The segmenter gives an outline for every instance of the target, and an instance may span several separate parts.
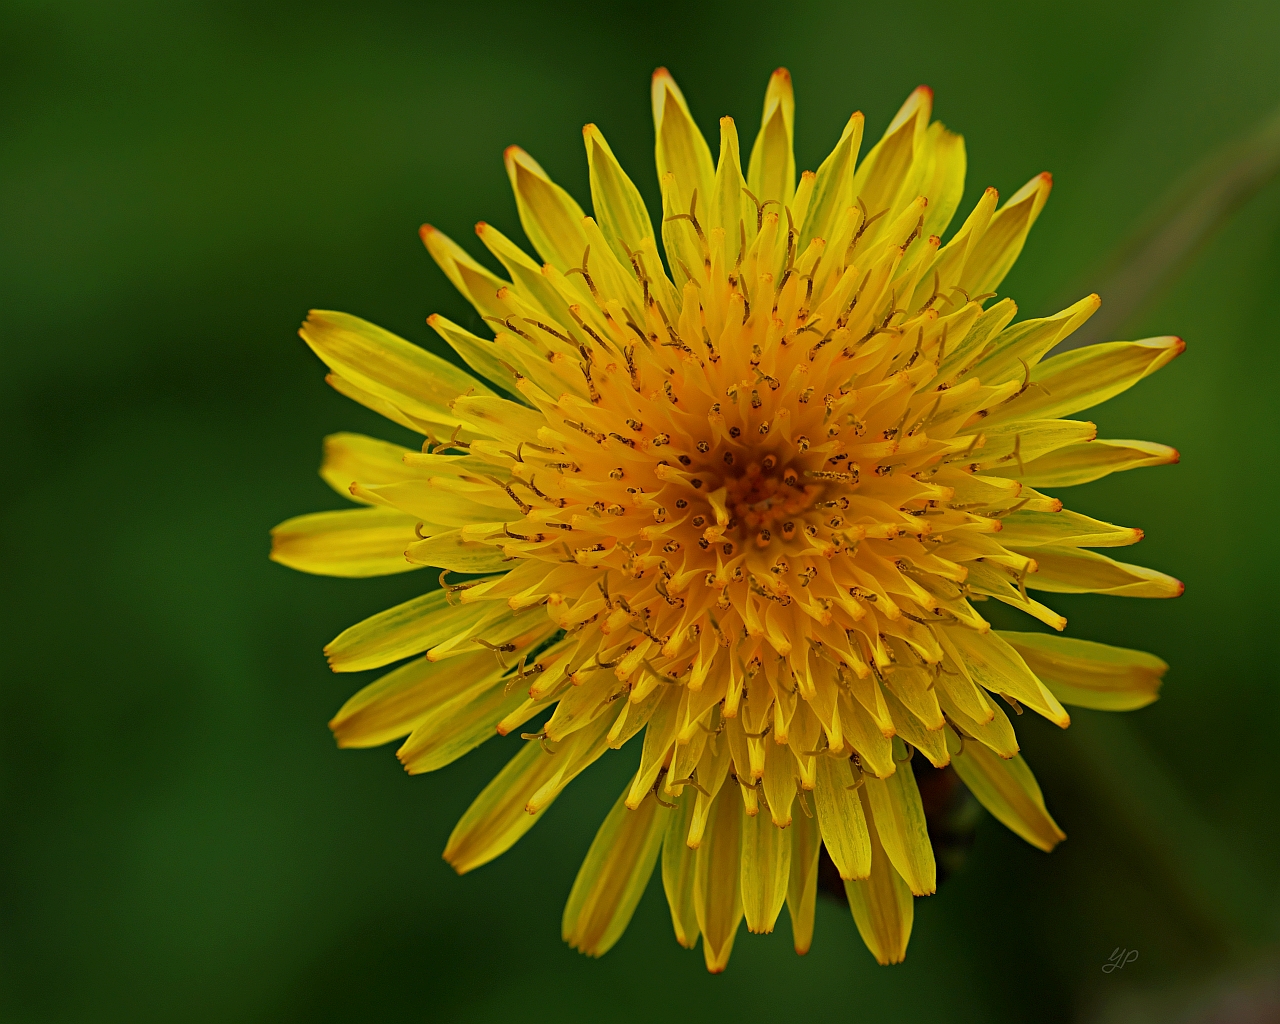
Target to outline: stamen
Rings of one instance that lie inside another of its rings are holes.
[[[582,266],[568,269],[565,273],[566,277],[575,273],[580,274],[584,279],[588,286],[591,293],[599,303],[600,299],[598,291],[588,269],[588,263],[590,251],[590,243],[585,248],[582,260]]]

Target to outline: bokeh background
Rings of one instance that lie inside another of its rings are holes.
[[[562,945],[558,918],[581,857],[637,754],[628,747],[578,781],[512,853],[461,879],[438,856],[453,822],[519,740],[494,741],[446,770],[410,780],[387,749],[339,753],[324,723],[361,680],[329,674],[319,649],[348,624],[433,584],[427,573],[361,581],[304,577],[267,561],[269,527],[292,514],[343,505],[315,474],[323,434],[349,428],[401,439],[400,430],[332,392],[294,331],[310,306],[349,310],[432,348],[429,312],[479,326],[416,239],[428,220],[480,254],[471,226],[482,217],[521,238],[499,154],[518,141],[585,203],[589,197],[579,126],[596,121],[649,200],[656,200],[647,78],[657,64],[670,66],[709,137],[725,112],[753,139],[768,72],[786,64],[796,80],[798,166],[815,168],[855,107],[875,139],[915,84],[936,88],[935,114],[968,139],[967,208],[988,183],[1007,194],[1045,168],[1057,187],[1004,291],[1037,316],[1105,285],[1107,260],[1181,178],[1259,123],[1280,101],[1280,5],[1220,2],[649,4],[327,2],[5,3],[0,4],[0,429],[7,467],[0,495],[0,1017],[7,1021],[418,1021],[718,1019],[1199,1021],[1216,1006],[1243,1015],[1280,1000],[1280,837],[1276,628],[1280,183],[1259,190],[1115,336],[1183,335],[1189,350],[1166,370],[1095,412],[1106,437],[1148,437],[1180,448],[1182,465],[1123,474],[1076,490],[1074,508],[1148,531],[1135,558],[1187,580],[1187,595],[1174,602],[1063,598],[1072,634],[1155,650],[1172,664],[1160,702],[1126,717],[1078,711],[1067,733],[1026,715],[1019,736],[1069,840],[1046,857],[984,817],[964,868],[917,908],[906,964],[877,968],[841,904],[821,902],[813,952],[795,957],[785,916],[771,937],[740,936],[728,973],[714,978],[673,940],[657,875],[624,939],[600,962]],[[1122,971],[1100,970],[1117,947],[1140,952]]]

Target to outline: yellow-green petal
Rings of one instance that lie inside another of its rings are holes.
[[[694,898],[696,851],[688,846],[687,840],[698,794],[692,787],[687,787],[675,800],[677,807],[667,818],[662,849],[662,880],[677,941],[686,948],[693,949],[700,933]]]
[[[1016,399],[993,411],[991,418],[1067,416],[1099,404],[1125,391],[1141,380],[1165,366],[1185,350],[1185,343],[1180,338],[1168,336],[1151,338],[1133,342],[1114,342],[1081,347],[1044,360],[1031,373],[1031,385]]]
[[[890,861],[915,895],[927,895],[936,891],[936,868],[922,804],[914,774],[907,763],[907,750],[901,740],[894,738],[894,750],[899,769],[885,780],[866,775],[864,785],[872,808],[880,840]]]
[[[454,286],[471,304],[481,316],[505,317],[507,311],[502,302],[496,297],[499,290],[510,285],[475,260],[451,239],[429,224],[424,224],[420,229],[420,236],[429,253]]]
[[[1138,440],[1109,440],[1097,439],[1089,442],[1068,445],[1029,461],[1025,460],[1022,468],[1012,463],[986,471],[994,475],[1016,478],[1033,487],[1066,487],[1091,482],[1113,473],[1148,466],[1176,464],[1180,459],[1179,451],[1166,445]]]
[[[629,260],[628,248],[633,253],[643,242],[654,238],[653,228],[648,211],[638,190],[616,159],[603,134],[593,123],[582,128],[588,161],[590,187],[595,218],[620,262]],[[660,268],[648,267],[647,272],[656,273]]]
[[[796,171],[793,147],[794,121],[794,97],[791,77],[786,68],[778,68],[771,76],[766,92],[760,129],[753,146],[749,161],[747,185],[761,204],[772,200],[785,206],[790,204],[795,189]],[[748,238],[754,234],[755,227],[754,221],[748,227]]]
[[[415,518],[390,509],[374,507],[307,514],[287,520],[272,529],[271,560],[294,569],[315,574],[354,578],[395,574],[421,567],[406,561],[405,550],[414,539]]]
[[[812,943],[816,905],[819,853],[822,845],[816,818],[805,813],[797,816],[791,828],[792,853],[787,896],[787,905],[793,933],[793,945],[797,954],[802,955],[807,953]]]
[[[708,971],[720,974],[727,965],[743,914],[739,876],[742,844],[742,804],[735,787],[722,789],[712,803],[705,833],[697,849],[695,868],[694,901],[698,925],[703,937],[704,958]]]
[[[940,640],[965,677],[994,694],[1006,694],[1064,728],[1070,724],[1070,718],[1060,703],[1027,666],[1017,651],[993,632],[980,634],[968,629],[943,627],[937,631]]]
[[[356,388],[395,408],[417,422],[451,427],[459,422],[448,406],[463,393],[492,394],[487,387],[470,375],[437,356],[357,317],[339,312],[312,310],[299,334],[333,372]]]
[[[823,842],[842,879],[864,879],[869,877],[871,866],[871,842],[861,800],[855,788],[855,781],[849,759],[841,757],[820,756],[817,760],[817,785],[813,792],[817,820]]]
[[[790,877],[790,865],[792,853],[791,833],[773,824],[769,814],[759,813],[753,816],[743,815],[741,859],[741,899],[748,930],[754,933],[768,933],[772,931],[786,898]]]
[[[625,805],[625,791],[618,799],[598,831],[576,877],[562,917],[562,938],[573,948],[593,957],[602,956],[615,944],[627,927],[654,869],[669,814],[652,798],[633,811]]]
[[[1028,234],[1044,205],[1052,188],[1052,176],[1042,172],[1016,192],[991,218],[986,230],[969,253],[959,283],[970,296],[994,292],[1012,267],[1021,252]]]
[[[412,478],[417,473],[404,463],[404,455],[413,453],[411,449],[357,433],[340,432],[327,436],[323,443],[323,459],[319,474],[335,491],[349,500],[360,501],[351,494],[351,484],[357,481],[364,484],[384,484]]]
[[[863,796],[863,806],[871,826],[870,834],[872,850],[870,876],[864,880],[844,880],[845,891],[855,923],[864,942],[877,961],[883,965],[899,963],[904,959],[912,928],[914,907],[911,890],[892,865],[880,841],[867,798]]]
[[[542,812],[530,815],[525,809],[528,800],[557,770],[556,758],[535,742],[528,742],[478,796],[456,825],[447,842],[443,857],[461,875],[492,860],[508,849],[536,823]]]
[[[511,145],[504,153],[506,168],[515,197],[520,220],[527,236],[543,259],[562,273],[572,268],[581,266],[584,251],[588,243],[580,225],[585,215],[581,208],[566,191],[551,181],[539,164],[520,147]]]
[[[1186,588],[1182,582],[1155,569],[1119,562],[1094,552],[1077,548],[1055,547],[1028,548],[1038,566],[1037,571],[1026,578],[1027,587],[1058,593],[1094,593],[1147,598],[1171,598],[1180,596]]]
[[[446,668],[423,657],[408,663],[381,677],[350,697],[329,723],[339,747],[362,748],[376,746],[407,735],[425,718],[460,694],[485,684],[501,674],[501,669],[486,651],[460,663],[456,662]]]
[[[1005,759],[994,754],[984,745],[970,741],[961,742],[960,738],[948,728],[948,744],[952,751],[952,764],[957,773],[978,800],[995,817],[1029,843],[1047,852],[1065,837],[1046,809],[1040,789],[1033,775],[1020,755]]]
[[[336,672],[350,672],[379,667],[426,650],[468,628],[479,620],[485,612],[484,606],[449,606],[445,591],[435,590],[370,617],[344,631],[324,648],[331,668]]]
[[[1037,633],[1003,632],[999,634],[1023,657],[1028,666],[1063,703],[1100,710],[1125,711],[1145,706],[1156,699],[1168,665],[1161,659],[1149,653],[1085,640]]]

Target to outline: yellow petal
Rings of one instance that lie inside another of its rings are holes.
[[[1148,466],[1176,464],[1181,460],[1177,449],[1162,444],[1137,440],[1108,440],[1098,439],[1088,443],[1068,446],[1025,463],[1025,473],[1019,474],[1017,467],[1002,467],[997,474],[1003,476],[1017,475],[1034,487],[1065,487],[1091,482],[1113,473]]]
[[[922,234],[926,237],[943,234],[955,213],[963,193],[967,162],[966,151],[963,136],[947,131],[941,122],[934,122],[927,130],[925,148],[929,163],[920,191],[929,201]]]
[[[539,814],[583,771],[597,760],[608,749],[607,740],[609,716],[601,716],[585,728],[573,734],[563,744],[557,745],[555,755],[558,760],[556,770],[529,798],[525,806],[526,812],[532,815]],[[530,714],[534,713],[555,697],[537,702]]]
[[[886,213],[867,234],[878,234],[896,215],[901,205],[919,194],[915,187],[920,175],[913,174],[917,145],[923,142],[932,107],[932,90],[923,85],[913,91],[890,124],[881,140],[871,149],[856,171],[853,187],[854,195],[861,200],[869,217]]]
[[[1069,725],[1070,719],[1065,710],[1028,667],[1016,650],[993,632],[982,634],[963,628],[940,627],[936,629],[939,639],[967,679],[993,693],[1007,694],[1064,728]]]
[[[628,807],[637,808],[652,789],[669,752],[674,744],[679,728],[678,711],[682,695],[682,687],[668,686],[646,726],[640,765],[627,798]]]
[[[452,486],[456,481],[448,477],[433,477],[369,487],[357,484],[352,486],[352,495],[385,507],[398,510],[438,529],[463,527],[479,524],[492,524],[490,532],[501,532],[503,522],[514,522],[522,517],[513,504],[507,504],[499,487],[473,490],[464,495]]]
[[[812,194],[801,231],[799,251],[803,251],[814,237],[830,238],[839,217],[854,204],[854,171],[862,140],[864,117],[859,111],[853,114],[846,124],[836,145],[817,170]]]
[[[489,674],[477,684],[462,691],[448,701],[436,707],[417,724],[396,754],[408,774],[415,775],[437,770],[448,765],[498,734],[498,725],[526,700],[525,694],[519,690],[509,693],[496,660],[489,657],[492,664]],[[439,662],[430,662],[442,667],[445,672],[453,672],[452,661],[447,667]]]
[[[662,848],[662,880],[677,940],[683,947],[693,949],[700,933],[694,899],[694,885],[696,853],[686,843],[698,794],[692,787],[686,787],[683,793],[676,799],[677,809],[668,816]]]
[[[522,397],[515,384],[515,379],[511,371],[503,366],[495,344],[471,333],[438,314],[433,314],[426,321],[478,375],[522,401]]]
[[[1034,366],[1044,355],[1072,333],[1092,316],[1100,306],[1102,300],[1095,294],[1086,297],[1052,316],[1024,321],[1006,328],[990,342],[971,372],[987,386],[1024,379],[1027,365]],[[989,421],[1005,420],[1015,416],[1018,403],[1016,399],[993,408]],[[1049,419],[1060,415],[1053,413],[1028,413],[1026,418]]]
[[[886,691],[893,691],[901,703],[908,709],[929,729],[941,729],[943,723],[942,714],[933,690],[931,672],[915,665],[902,663],[884,675],[884,686]]]
[[[584,214],[581,208],[566,191],[553,183],[535,160],[519,147],[511,145],[504,153],[504,160],[515,197],[521,224],[534,247],[545,261],[563,273],[582,264],[583,254],[588,243],[581,226]]]
[[[1040,363],[1031,374],[1032,385],[1020,396],[992,412],[991,419],[1029,416],[1042,417],[1066,416],[1099,404],[1121,393],[1164,366],[1185,350],[1185,343],[1178,337],[1157,337],[1134,342],[1115,342],[1081,347],[1050,358]]]
[[[898,700],[893,691],[885,687],[885,698],[890,710],[898,736],[924,754],[935,767],[943,767],[950,761],[941,727],[941,708],[939,708],[939,728],[929,730],[911,709]],[[936,705],[940,700],[940,694],[934,698]]]
[[[438,533],[427,539],[410,543],[401,555],[416,565],[427,565],[464,573],[482,573],[502,571],[509,568],[503,547],[465,540],[459,529]]]
[[[583,727],[600,715],[611,709],[609,698],[617,691],[617,680],[603,673],[597,673],[581,684],[570,687],[557,704],[555,711],[546,724],[545,731],[550,740],[557,742]]]
[[[1172,577],[1148,568],[1116,561],[1094,552],[1076,548],[1054,547],[1029,548],[1039,569],[1027,577],[1027,587],[1058,593],[1101,593],[1128,597],[1169,598],[1181,596],[1186,586]]]
[[[823,842],[841,877],[845,879],[864,879],[869,877],[871,866],[871,843],[861,801],[854,787],[854,778],[848,758],[821,756],[817,758],[817,785],[813,792],[817,819]]]
[[[1053,419],[1021,420],[985,428],[980,424],[970,429],[976,432],[981,429],[984,442],[973,453],[973,464],[979,465],[981,473],[994,473],[1007,466],[1012,466],[1016,472],[1019,457],[1024,465],[1029,461],[1068,445],[1091,441],[1096,434],[1096,425],[1088,421]]]
[[[714,743],[707,743],[697,770],[698,781],[702,789],[698,793],[687,839],[690,848],[697,848],[703,840],[715,799],[726,781],[732,760],[729,744],[721,737]],[[717,724],[718,714],[713,712],[712,726]]]
[[[332,372],[325,376],[325,381],[338,393],[376,412],[390,421],[398,424],[413,432],[424,435],[435,429],[433,425],[407,414],[392,402],[370,391],[351,382],[338,373]],[[470,440],[470,434],[462,433],[463,440]]]
[[[883,965],[903,962],[912,929],[914,908],[911,890],[889,861],[873,823],[870,832],[872,850],[870,876],[865,880],[844,880],[845,889],[851,911],[862,939],[878,962]],[[863,807],[870,821],[872,813],[864,794]]]
[[[657,172],[660,180],[669,173],[674,175],[674,204],[677,212],[688,212],[694,190],[699,197],[698,209],[705,227],[714,184],[714,169],[709,147],[693,119],[683,95],[666,68],[658,68],[652,76],[651,95],[655,127]]]
[[[582,128],[589,169],[591,195],[595,219],[620,261],[629,261],[629,253],[637,250],[645,240],[653,240],[654,234],[649,213],[637,188],[619,164],[600,130],[592,123]],[[651,274],[659,268],[646,268]]]
[[[697,849],[695,868],[694,901],[698,925],[703,937],[704,960],[710,973],[721,973],[727,965],[743,912],[739,877],[742,841],[742,803],[734,788],[722,789],[712,804],[706,830]]]
[[[1045,203],[1052,187],[1052,177],[1046,172],[1036,176],[1013,195],[991,218],[986,230],[967,258],[959,283],[970,296],[994,292],[1007,274],[1020,254],[1028,234]]]
[[[534,793],[554,775],[559,765],[555,756],[545,751],[537,741],[525,743],[521,750],[483,790],[460,819],[450,836],[443,855],[445,860],[461,875],[492,860],[507,850],[536,823],[542,812],[530,814],[525,811],[525,805]]]
[[[793,819],[792,811],[796,793],[797,767],[789,746],[761,740],[761,745],[767,751],[763,779],[764,792],[773,824],[779,828],[784,828],[790,825]]]
[[[761,204],[772,200],[785,206],[791,204],[795,186],[796,168],[793,149],[794,119],[794,97],[791,77],[786,68],[779,68],[773,72],[767,87],[760,129],[752,149],[749,164],[747,185]],[[752,238],[755,228],[754,220],[748,227],[748,235]]]
[[[950,306],[958,306],[963,295],[957,291],[967,261],[985,232],[998,202],[998,192],[988,187],[958,231],[937,253],[923,275],[912,298],[911,309],[916,309],[936,294],[946,301],[939,306],[945,311]],[[1012,303],[1007,298],[984,312],[989,314],[994,310]],[[951,372],[945,363],[942,372]],[[957,368],[967,363],[954,363]]]
[[[769,815],[744,816],[742,824],[741,877],[741,899],[748,930],[754,933],[768,933],[772,931],[786,898],[790,875],[792,848],[791,833],[774,825]]]
[[[546,426],[546,419],[540,412],[493,395],[471,396],[457,398],[453,404],[454,411],[458,417],[482,430],[494,439],[511,442],[513,452],[519,443],[537,437],[540,429]]]
[[[745,255],[743,245],[746,216],[745,204],[751,205],[743,190],[744,182],[741,170],[736,127],[732,118],[726,117],[721,119],[720,151],[712,193],[709,197],[708,211],[711,229],[723,229],[722,259],[726,267],[733,267],[740,257]]]
[[[329,723],[339,747],[362,748],[376,746],[409,734],[420,721],[461,693],[490,681],[502,673],[492,657],[485,652],[461,663],[454,663],[446,669],[424,658],[419,658],[387,674],[360,690],[347,701]]]
[[[460,293],[468,300],[481,316],[504,317],[508,312],[496,297],[497,291],[510,285],[481,265],[452,240],[431,225],[425,223],[420,229],[420,236],[429,253]]]
[[[866,775],[864,786],[872,807],[880,840],[890,861],[915,895],[927,895],[936,891],[936,869],[921,800],[913,772],[907,763],[907,750],[900,739],[894,739],[894,755],[900,768],[885,780]]]
[[[1136,709],[1152,702],[1157,698],[1162,678],[1168,667],[1163,660],[1149,653],[1077,639],[1037,633],[1003,632],[999,633],[1024,659],[1028,665],[1062,703],[1102,710],[1118,711]]]
[[[1032,845],[1047,852],[1066,836],[1047,812],[1039,786],[1020,755],[1005,759],[995,755],[983,745],[969,741],[961,742],[960,738],[948,728],[948,744],[952,752],[952,765],[965,784],[984,807],[1005,825]]]
[[[971,702],[961,703],[952,695],[963,692],[961,688],[973,689],[973,684],[959,677],[949,678],[944,675],[939,682],[939,701],[951,722],[1004,758],[1012,757],[1020,750],[1015,733],[1009,719],[994,700],[981,711]]]
[[[792,854],[787,896],[787,905],[793,933],[793,944],[797,954],[804,955],[810,948],[813,936],[818,875],[818,865],[821,843],[816,818],[803,814],[796,818],[791,830]]]
[[[325,437],[323,447],[323,458],[320,475],[336,492],[351,500],[357,500],[350,494],[350,484],[355,481],[367,484],[384,484],[412,478],[417,472],[405,464],[403,455],[413,453],[410,449],[374,438],[354,433],[336,433]]]
[[[615,944],[627,926],[654,869],[669,814],[655,799],[648,799],[636,810],[627,809],[623,793],[618,799],[597,833],[576,877],[562,917],[562,937],[571,947],[591,956],[600,957]]]
[[[301,571],[324,575],[355,578],[395,574],[419,568],[406,560],[404,552],[414,537],[415,519],[396,511],[378,507],[308,514],[287,520],[272,529],[271,560]]]
[[[449,403],[464,393],[492,394],[489,389],[468,374],[435,355],[359,318],[336,312],[312,310],[299,333],[320,358],[343,380],[422,423],[454,426],[459,420],[449,409]]]
[[[502,646],[508,643],[515,644],[512,661],[518,661],[522,650],[540,640],[547,630],[555,628],[536,608],[514,614],[504,602],[490,602],[475,603],[463,602],[459,609],[477,609],[484,616],[467,623],[466,618],[458,617],[458,628],[450,630],[445,638],[427,651],[427,655],[433,662],[470,654],[479,646],[472,637],[477,637],[494,646]]]
[[[1065,509],[1056,513],[1019,511],[1003,517],[1000,542],[1007,547],[1036,548],[1047,546],[1076,547],[1113,547],[1130,545],[1142,539],[1144,533],[1140,529],[1119,527]]]
[[[546,277],[543,267],[497,229],[489,224],[480,221],[476,226],[477,235],[494,256],[501,262],[511,276],[514,288],[520,300],[549,320],[559,329],[572,336],[573,329],[565,326],[573,323],[566,300]]]
[[[351,672],[380,667],[405,657],[420,653],[476,623],[487,609],[477,605],[449,607],[443,590],[435,590],[370,617],[344,631],[324,648],[331,668],[334,672]]]

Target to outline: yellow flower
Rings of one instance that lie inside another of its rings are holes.
[[[677,940],[691,948],[701,935],[708,969],[724,969],[742,918],[752,932],[771,932],[785,902],[799,953],[811,944],[819,846],[840,870],[858,931],[881,964],[904,959],[915,897],[935,891],[935,865],[910,756],[953,768],[994,817],[1044,851],[1062,840],[1001,705],[1069,725],[1063,703],[1122,711],[1154,701],[1166,665],[1154,656],[1044,632],[995,632],[973,604],[995,598],[1060,631],[1066,620],[1027,591],[1174,597],[1184,588],[1172,577],[1095,552],[1139,541],[1143,533],[1076,514],[1035,488],[1069,486],[1133,467],[1177,462],[1174,449],[1141,441],[1097,440],[1095,424],[1067,417],[1123,391],[1183,350],[1176,337],[1095,345],[1043,358],[1099,307],[1094,295],[1053,316],[1016,323],[1011,299],[991,303],[1048,196],[1052,179],[1039,174],[1002,205],[989,188],[947,245],[939,243],[963,193],[964,141],[931,119],[932,91],[918,88],[859,164],[863,117],[854,113],[828,159],[795,182],[792,85],[785,69],[773,74],[745,175],[734,120],[724,117],[716,164],[671,76],[661,68],[651,80],[666,268],[643,200],[594,124],[584,128],[594,218],[515,146],[504,154],[522,225],[541,263],[485,222],[476,232],[510,277],[502,280],[429,225],[421,233],[430,254],[496,333],[486,341],[438,315],[428,321],[475,375],[351,315],[313,311],[301,331],[340,392],[427,438],[420,452],[349,433],[326,439],[323,478],[366,508],[301,516],[275,528],[273,559],[306,572],[359,577],[438,567],[442,587],[348,628],[325,649],[333,671],[363,671],[410,659],[349,699],[330,724],[341,746],[367,747],[406,737],[397,755],[411,774],[439,769],[485,741],[544,717],[455,827],[443,856],[462,873],[507,851],[575,777],[606,752],[640,736],[639,766],[593,842],[564,910],[563,937],[586,954],[602,955],[623,932],[659,858]]]

